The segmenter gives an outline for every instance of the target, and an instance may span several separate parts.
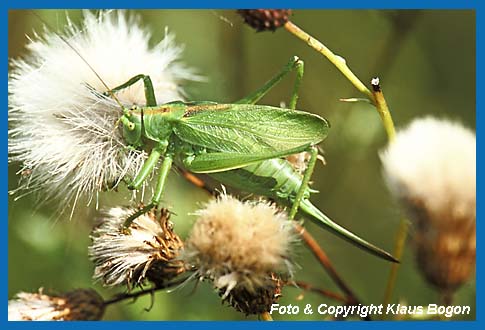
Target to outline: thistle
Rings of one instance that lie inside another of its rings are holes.
[[[19,292],[14,299],[8,301],[8,321],[51,321],[100,320],[104,313],[104,302],[101,296],[95,291],[91,289],[79,289],[64,294],[52,295],[44,294],[41,288],[38,293],[33,293]]]
[[[198,219],[194,226],[186,243],[184,258],[196,268],[199,278],[210,280],[222,298],[238,310],[248,314],[257,314],[269,311],[270,307],[281,295],[281,278],[291,276],[291,261],[290,254],[292,245],[296,240],[296,234],[293,230],[293,226],[285,214],[266,202],[242,202],[228,195],[224,195],[208,203],[205,208],[197,212]]]
[[[274,31],[278,28],[283,26],[289,19],[292,13],[291,9],[248,9],[244,10],[236,10],[243,18],[245,23],[255,29],[259,32],[269,30]]]
[[[112,89],[140,72],[151,75],[157,100],[161,103],[183,99],[184,92],[180,85],[184,81],[198,79],[191,69],[178,62],[183,48],[175,44],[173,35],[166,32],[163,40],[153,47],[147,45],[152,35],[140,26],[139,20],[135,17],[128,17],[124,11],[102,12],[98,17],[86,10],[81,27],[68,23],[63,37],[68,44],[55,33],[44,30],[42,34],[35,34],[27,44],[28,56],[10,61],[9,80],[9,121],[11,125],[8,142],[9,161],[21,163],[21,172],[25,176],[13,193],[42,191],[42,200],[58,199],[63,208],[73,207],[81,196],[86,196],[89,203],[101,191],[113,188],[136,174],[146,158],[146,153],[128,147],[122,136],[121,129],[117,126],[121,110],[114,100],[101,94],[107,90],[100,78]],[[144,88],[140,83],[115,94],[124,105],[145,104]]]
[[[470,278],[475,267],[476,173],[476,140],[473,132],[457,123],[428,117],[416,120],[398,133],[395,140],[381,154],[386,181],[392,193],[402,204],[415,227],[414,244],[419,268],[429,283],[435,286],[445,295],[449,295]]]
[[[113,208],[102,212],[99,220],[100,224],[93,230],[92,237],[93,242],[89,249],[89,254],[95,265],[94,279],[102,281],[105,286],[112,286],[124,284],[130,288],[147,280],[159,287],[186,270],[184,262],[178,258],[179,253],[183,247],[183,242],[173,230],[173,225],[169,219],[169,213],[166,209],[161,210],[159,215],[152,211],[137,218],[128,228],[124,228],[124,221],[128,216],[136,211],[126,208]]]

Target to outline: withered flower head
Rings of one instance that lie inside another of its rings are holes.
[[[136,284],[142,284],[143,280],[147,279],[157,285],[161,285],[185,271],[185,266],[182,260],[176,259],[183,246],[183,242],[173,230],[173,225],[169,220],[169,212],[163,208],[159,216],[153,211],[140,216],[134,220],[128,228],[124,228],[124,223],[127,218],[136,211],[126,208],[113,208],[102,213],[101,224],[93,230],[92,237],[93,242],[89,249],[89,253],[95,265],[94,278],[102,280],[103,284],[107,286],[126,284],[130,287]]]
[[[43,293],[41,288],[38,293],[31,293],[21,292],[16,295],[14,299],[8,301],[8,321],[69,321],[82,320],[86,321],[93,320],[100,320],[104,313],[105,306],[102,297],[95,291],[91,289],[78,289],[64,294],[56,295],[47,295]]]
[[[186,243],[185,258],[196,267],[200,278],[210,280],[224,299],[239,310],[249,314],[254,314],[269,310],[271,304],[280,296],[281,288],[280,277],[290,276],[291,272],[290,249],[296,238],[292,222],[288,220],[286,214],[266,202],[242,202],[235,198],[227,195],[222,196],[208,203],[205,208],[197,212],[198,218]]]
[[[418,265],[428,281],[443,291],[451,292],[469,279],[475,267],[476,171],[476,135],[470,130],[457,123],[428,117],[414,121],[406,128],[397,133],[396,139],[381,154],[385,178],[392,193],[404,206],[413,222],[415,230],[414,241]]]

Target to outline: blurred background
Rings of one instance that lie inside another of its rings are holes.
[[[259,87],[295,54],[305,61],[305,75],[300,90],[299,109],[319,114],[329,120],[332,126],[328,137],[323,145],[327,166],[317,165],[313,187],[321,192],[313,196],[312,201],[338,223],[388,251],[392,251],[402,213],[389,195],[382,179],[378,151],[385,146],[387,138],[376,111],[370,105],[338,102],[340,98],[362,97],[348,81],[322,56],[283,29],[272,32],[257,33],[246,25],[234,11],[206,10],[148,10],[133,12],[142,17],[142,24],[153,33],[153,44],[163,37],[165,27],[176,34],[176,41],[185,45],[183,60],[207,78],[206,82],[189,84],[186,88],[189,100],[205,100],[228,102],[239,99]],[[291,20],[345,59],[348,65],[363,82],[368,84],[373,77],[378,75],[397,128],[404,126],[416,117],[430,115],[457,120],[475,130],[475,13],[471,11],[438,10],[434,11],[295,10]],[[96,213],[95,205],[78,209],[71,221],[67,213],[59,217],[54,215],[55,203],[35,209],[35,197],[29,196],[16,201],[9,196],[9,242],[8,281],[9,299],[18,291],[36,291],[39,287],[60,291],[93,286],[91,278],[93,267],[87,256],[90,229]],[[202,283],[196,287],[191,283],[171,293],[156,292],[153,306],[149,312],[144,311],[152,304],[149,296],[111,306],[107,309],[105,320],[209,320],[258,319],[245,316],[222,304],[209,284]],[[378,304],[382,302],[390,264],[367,254],[308,222],[307,227],[318,240],[333,262],[335,267],[364,304]],[[182,237],[186,236],[194,220],[191,214],[207,199],[206,195],[172,172],[163,202],[178,214],[172,218],[176,230]],[[407,244],[392,301],[413,305],[425,305],[439,302],[438,294],[418,274],[411,247]],[[9,58],[16,58],[25,52],[26,36],[42,29],[42,22],[29,11],[10,11],[9,16]],[[338,293],[337,288],[305,247],[301,244],[294,255],[299,266],[294,278]],[[285,287],[280,304],[336,304],[330,299],[292,287]],[[294,79],[293,75],[276,87],[260,103],[273,105],[288,102]],[[472,306],[472,314],[457,319],[475,319],[475,280],[458,290],[454,304]],[[37,11],[39,15],[59,31],[64,30],[66,11]],[[118,192],[103,193],[100,200],[103,205],[129,204],[130,193],[122,189]],[[9,164],[9,190],[17,187],[19,164]],[[316,313],[312,315],[276,316],[278,320],[317,320],[323,318]],[[70,18],[77,25],[82,17],[81,11],[67,11]],[[106,299],[117,291],[94,285]]]

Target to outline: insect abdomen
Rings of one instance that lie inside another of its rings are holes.
[[[210,174],[210,176],[223,183],[240,190],[277,199],[282,199],[289,202],[294,198],[301,183],[301,175],[294,170],[290,163],[282,159],[271,159],[239,169]],[[310,191],[308,190],[306,194],[309,198]]]

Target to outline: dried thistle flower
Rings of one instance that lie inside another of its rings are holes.
[[[289,19],[292,13],[291,9],[245,9],[243,10],[237,10],[237,13],[243,17],[245,23],[257,30],[258,32],[263,31],[269,30],[274,31],[278,28],[283,26]]]
[[[166,33],[162,41],[153,47],[147,46],[152,34],[140,26],[139,20],[123,11],[101,12],[99,17],[85,10],[82,26],[77,27],[69,23],[63,36],[79,53],[70,48],[57,34],[45,30],[41,35],[35,34],[27,46],[28,54],[23,58],[11,60],[10,65],[8,89],[9,93],[9,121],[11,125],[8,142],[10,162],[20,162],[22,166],[21,173],[28,173],[15,192],[31,193],[42,189],[42,200],[59,199],[65,201],[60,204],[65,208],[75,205],[80,196],[87,196],[89,202],[100,191],[115,187],[126,177],[130,178],[136,174],[146,157],[145,153],[128,147],[116,125],[122,111],[112,99],[100,96],[106,89],[99,79],[83,60],[81,56],[89,63],[111,89],[140,73],[150,75],[155,89],[156,98],[159,103],[182,99],[184,95],[180,82],[197,79],[192,70],[179,62],[182,48],[174,43],[174,35]],[[140,83],[115,94],[126,105],[145,105],[144,86]]]
[[[103,316],[105,307],[103,299],[95,290],[89,289],[78,289],[64,294],[56,295],[48,295],[44,294],[41,288],[38,293],[33,293],[19,292],[14,299],[8,301],[8,321],[69,321],[82,320],[86,321],[93,320],[100,320]]]
[[[416,120],[397,134],[396,139],[381,154],[386,181],[393,195],[403,204],[415,226],[414,242],[418,264],[428,282],[436,286],[444,293],[450,293],[470,278],[475,266],[476,170],[476,139],[474,133],[459,124],[430,117]]]
[[[89,249],[89,254],[95,265],[94,279],[102,280],[104,285],[111,286],[126,284],[130,288],[137,284],[142,284],[145,278],[158,286],[163,284],[185,271],[185,263],[177,258],[183,246],[183,242],[173,230],[173,225],[169,219],[169,213],[166,209],[162,209],[158,218],[154,211],[149,212],[136,218],[127,229],[123,227],[125,220],[136,211],[126,208],[112,208],[102,213],[100,220],[101,224],[93,230],[92,237],[93,242]]]
[[[265,202],[242,202],[233,197],[224,194],[217,199],[208,203],[205,208],[197,212],[198,220],[194,225],[189,238],[186,242],[185,258],[198,269],[198,276],[202,279],[210,279],[225,301],[247,314],[254,314],[269,310],[270,306],[280,296],[281,288],[280,278],[291,274],[290,252],[292,243],[296,242],[296,234],[293,229],[293,224],[288,219],[285,213],[278,211],[276,207]]]
[[[261,314],[270,310],[271,310],[271,305],[278,301],[278,299],[282,296],[281,291],[282,293],[283,282],[280,276],[273,273],[265,280],[264,285],[257,286],[250,290],[243,285],[237,285],[227,294],[224,289],[219,290],[219,294],[222,298],[224,302],[226,302],[239,311],[247,315],[252,314]]]

